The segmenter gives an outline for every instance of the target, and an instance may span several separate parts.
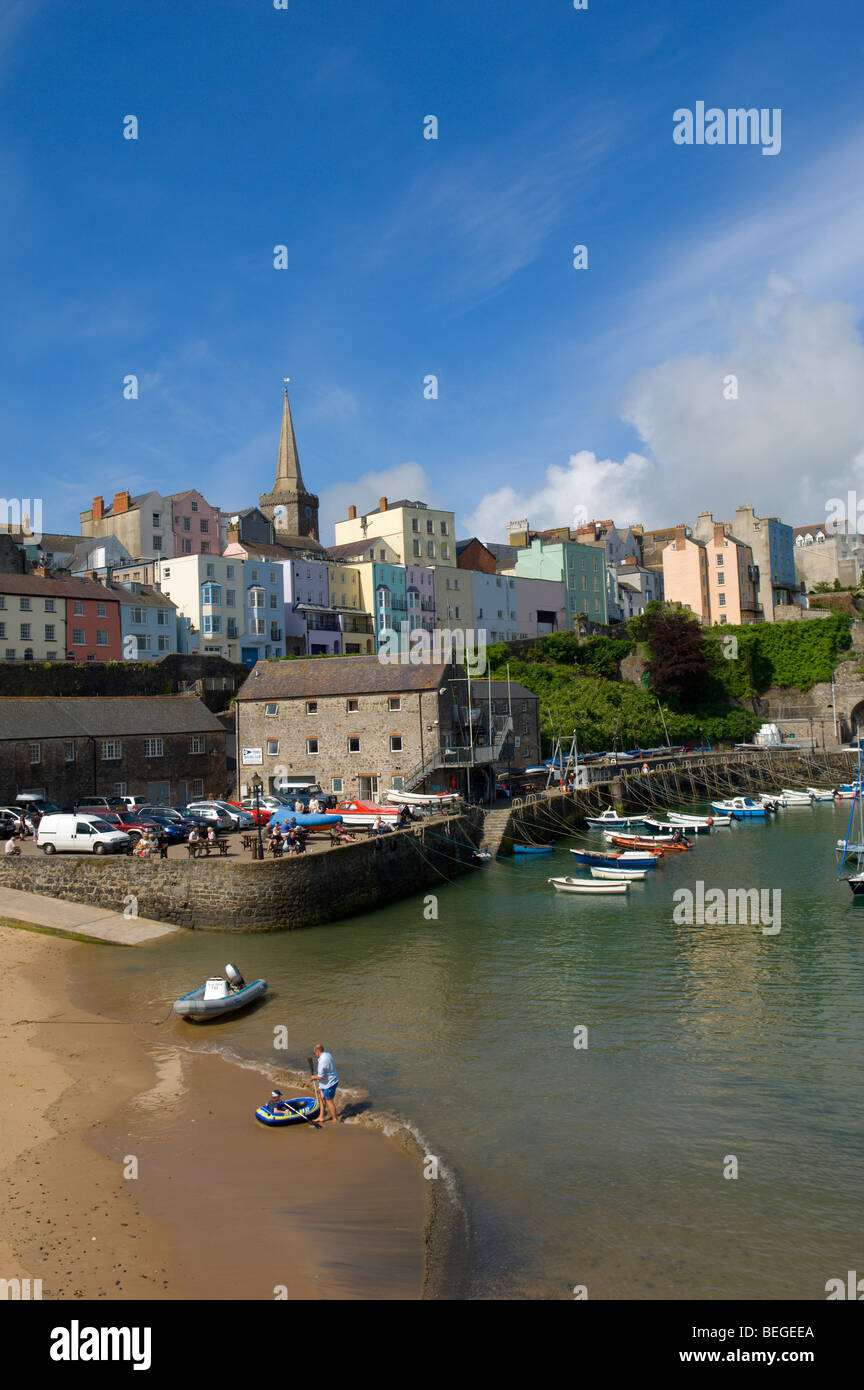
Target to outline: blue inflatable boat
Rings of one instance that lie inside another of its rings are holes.
[[[277,823],[284,829],[290,826],[293,820],[299,826],[307,828],[330,826],[342,823],[343,818],[340,814],[330,813],[303,813],[290,810],[286,807],[273,811],[267,824],[267,828]]]
[[[256,1109],[255,1116],[264,1125],[279,1127],[316,1120],[320,1114],[320,1107],[317,1097],[298,1096],[287,1099],[272,1099]]]

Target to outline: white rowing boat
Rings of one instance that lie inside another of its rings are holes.
[[[643,869],[617,869],[592,867],[590,871],[592,877],[620,882],[646,880],[648,871]]]
[[[630,886],[629,882],[602,882],[564,877],[551,878],[547,881],[552,884],[556,892],[576,894],[581,893],[599,895],[626,894],[629,890]]]

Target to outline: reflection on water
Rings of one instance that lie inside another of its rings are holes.
[[[461,1177],[474,1228],[474,1294],[569,1298],[574,1284],[586,1284],[591,1298],[821,1298],[827,1278],[861,1266],[860,1101],[863,908],[837,880],[833,848],[843,813],[825,805],[699,838],[693,854],[675,856],[623,898],[571,899],[555,895],[545,880],[572,867],[564,844],[550,857],[496,863],[438,891],[438,919],[424,918],[422,896],[340,924],[268,936],[191,933],[133,950],[79,949],[76,978],[84,1003],[124,1017],[156,1017],[153,1001],[184,992],[233,958],[247,978],[265,975],[271,991],[262,1008],[209,1030],[172,1019],[149,1030],[160,1045],[158,1092],[176,1098],[184,1073],[174,1045],[230,1049],[247,1061],[299,1073],[316,1040],[331,1048],[346,1087],[369,1088],[375,1105],[405,1115]],[[674,925],[672,891],[700,880],[709,886],[782,889],[782,930],[765,936],[757,926]],[[587,1048],[573,1048],[574,1027],[587,1027]],[[737,1158],[739,1178],[723,1178],[728,1156]],[[285,1050],[274,1045],[281,1024],[289,1042]]]

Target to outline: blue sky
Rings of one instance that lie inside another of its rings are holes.
[[[82,7],[49,0],[0,1],[0,179],[2,490],[44,497],[44,530],[74,529],[94,494],[197,486],[219,506],[248,505],[272,485],[283,376],[288,375],[306,485],[323,495],[325,519],[387,495],[417,495],[455,508],[461,526],[500,540],[507,519],[566,522],[574,509],[660,525],[750,501],[795,523],[819,516],[831,491],[864,485],[864,362],[859,328],[864,286],[864,116],[860,103],[864,19],[857,3],[592,0],[583,12],[566,0],[377,0],[369,6],[298,0],[278,12],[270,0],[97,0]],[[782,152],[766,158],[757,147],[678,147],[672,142],[673,110],[696,104],[782,108]],[[740,400],[724,400],[719,385],[728,371],[741,377]],[[589,269],[573,270],[571,248],[588,245]],[[139,400],[122,399],[126,374],[140,377]],[[125,115],[139,117],[139,140],[122,139]],[[423,140],[425,115],[438,116],[439,140]],[[288,246],[288,270],[273,270],[274,245]],[[439,399],[423,399],[423,378],[439,376]]]

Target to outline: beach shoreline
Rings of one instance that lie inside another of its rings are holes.
[[[78,1009],[69,993],[70,954],[116,948],[88,946],[0,924],[0,941],[15,984],[0,1007],[0,1031],[7,1063],[1,1087],[0,1164],[8,1189],[7,1219],[0,1246],[0,1278],[41,1279],[43,1299],[405,1299],[461,1297],[467,1271],[467,1226],[454,1179],[441,1167],[445,1182],[424,1180],[425,1145],[399,1118],[349,1104],[347,1122],[270,1131],[254,1122],[254,1111],[272,1084],[266,1066],[235,1065],[225,1052],[186,1048],[148,1019],[122,1021]]]

